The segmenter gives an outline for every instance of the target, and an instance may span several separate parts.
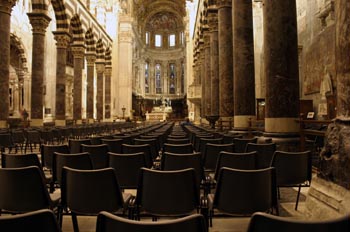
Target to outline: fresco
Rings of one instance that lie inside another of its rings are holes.
[[[161,12],[163,13],[158,13],[152,16],[148,22],[147,25],[147,29],[152,31],[167,30],[176,30],[178,25],[177,24],[177,19],[175,15],[169,12]]]

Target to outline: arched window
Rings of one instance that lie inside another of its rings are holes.
[[[155,47],[162,47],[162,36],[158,34],[156,34],[155,37]]]
[[[156,94],[158,94],[162,93],[161,82],[161,66],[160,64],[156,64],[155,69],[155,82],[156,90]]]
[[[147,61],[145,64],[145,93],[149,93],[149,64]]]
[[[169,80],[169,93],[171,94],[175,94],[176,78],[175,68],[175,64],[171,63],[169,66],[169,75],[170,73]]]
[[[176,43],[176,41],[175,34],[170,34],[169,37],[169,47],[174,47]]]
[[[150,37],[149,39],[150,34],[151,33],[147,32],[145,34],[145,41],[146,45],[149,45]]]

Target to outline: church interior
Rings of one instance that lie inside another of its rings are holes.
[[[20,231],[33,229],[39,231],[107,231],[219,231],[289,231],[287,227],[303,231],[350,231],[350,4],[348,0],[76,0],[0,0],[0,144],[1,152],[0,185],[0,231]],[[28,184],[34,182],[31,172],[38,172],[44,187],[45,203],[35,204],[39,190]],[[53,221],[51,230],[47,219],[35,215],[46,215]]]

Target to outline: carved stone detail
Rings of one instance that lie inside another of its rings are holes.
[[[45,35],[46,29],[48,27],[49,23],[51,20],[51,18],[45,14],[41,13],[29,13],[26,15],[28,15],[32,28],[33,34],[41,34]]]
[[[71,51],[75,59],[76,58],[84,58],[85,52],[85,46],[83,45],[74,45],[72,46],[71,47]]]
[[[217,0],[216,3],[216,4],[218,8],[229,7],[231,8],[232,6],[232,0]]]
[[[12,8],[15,4],[17,0],[1,0],[0,3],[0,12],[8,14],[11,14]]]
[[[55,31],[54,33],[53,31],[54,37],[55,41],[56,39],[56,44],[57,48],[67,48],[71,40],[71,36],[66,32]]]
[[[96,54],[86,54],[87,66],[94,66],[96,59]]]

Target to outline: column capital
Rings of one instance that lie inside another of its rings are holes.
[[[46,29],[48,26],[51,20],[51,18],[44,13],[27,13],[28,16],[32,27],[33,34],[41,34],[45,35]]]
[[[106,64],[105,68],[104,73],[105,71],[105,76],[111,76],[112,72],[112,67],[108,65],[108,67]]]
[[[96,72],[99,74],[104,73],[105,69],[105,64],[103,63],[96,63]]]
[[[216,11],[211,11],[213,12],[209,12],[208,17],[208,21],[209,31],[212,32],[218,31],[218,16]]]
[[[216,2],[218,9],[227,7],[232,8],[232,0],[217,0]]]
[[[74,58],[84,58],[85,52],[85,46],[80,44],[73,44],[71,47],[72,55],[73,53]]]
[[[54,36],[55,41],[56,39],[56,44],[57,48],[67,48],[69,43],[70,43],[71,39],[71,37],[69,33],[62,31],[55,31],[53,32]]]
[[[0,12],[5,13],[10,15],[12,10],[12,8],[16,3],[17,0],[0,0]]]
[[[94,66],[96,59],[96,54],[94,53],[87,53],[85,54],[87,62],[87,66]]]

